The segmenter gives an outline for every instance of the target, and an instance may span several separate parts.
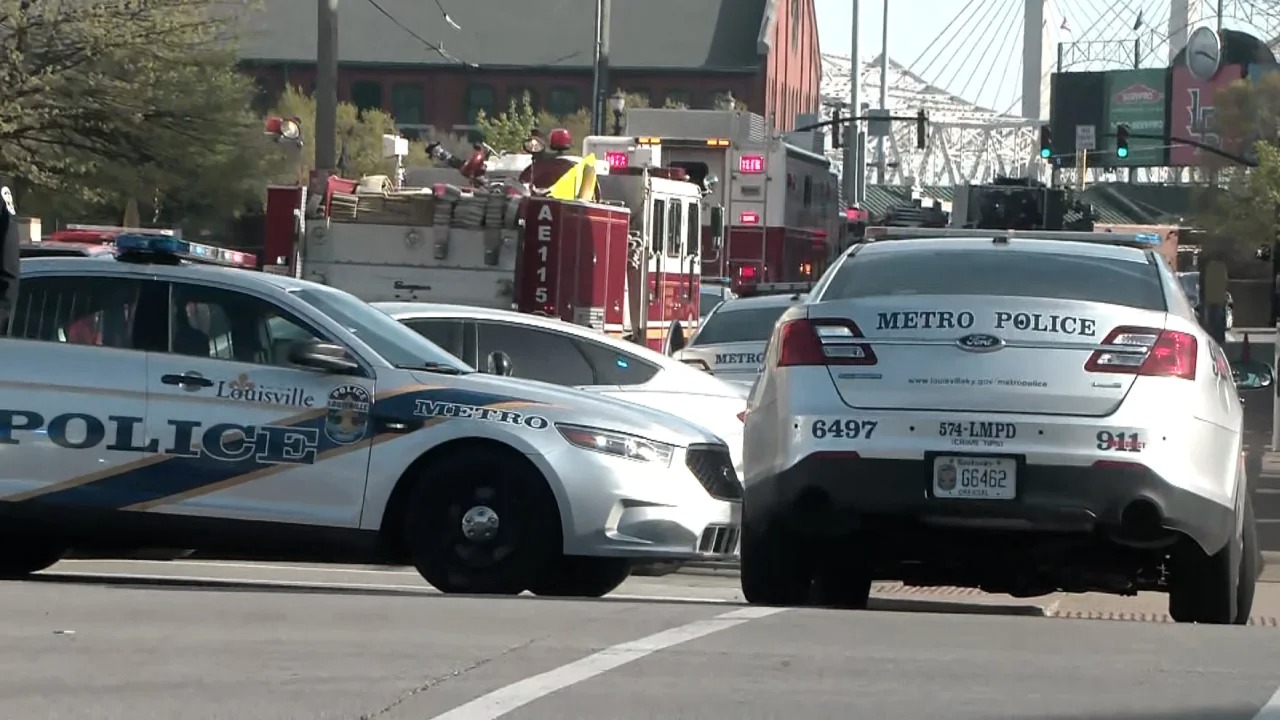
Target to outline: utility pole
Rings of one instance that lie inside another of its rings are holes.
[[[611,24],[611,0],[596,0],[596,22],[594,52],[594,65],[592,95],[592,135],[605,135],[608,110],[609,65]]]
[[[888,24],[889,0],[884,0],[883,7],[882,40],[882,51],[880,61],[880,80],[879,107],[882,111],[887,109],[888,57],[887,51],[888,33]],[[885,153],[885,138],[882,134],[877,140],[877,182],[884,185],[887,178],[887,167]]]
[[[320,191],[312,197],[323,197],[323,187],[336,164],[336,134],[338,49],[338,0],[318,0],[318,16],[316,88],[315,166],[312,179],[312,192]]]
[[[860,134],[859,122],[850,120],[845,126],[832,128],[832,132],[845,132],[844,141],[842,184],[847,206],[852,207],[860,201],[861,185],[864,181],[865,170],[859,167],[859,150],[858,145]],[[859,22],[860,0],[851,0],[852,23],[851,36],[850,96],[849,101],[850,116],[861,116],[860,95],[860,87],[861,71],[859,59]]]

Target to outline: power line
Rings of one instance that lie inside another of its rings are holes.
[[[445,59],[471,68],[479,68],[478,64],[463,60],[451,54],[441,45],[428,40],[404,24],[396,17],[381,6],[377,0],[367,0],[371,6],[402,30]],[[435,1],[445,19],[450,25],[458,29],[461,29],[448,15],[440,1]]]

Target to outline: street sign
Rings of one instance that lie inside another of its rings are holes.
[[[867,126],[867,136],[876,138],[883,137],[888,137],[892,134],[891,123],[891,112],[886,109],[868,109],[867,112],[868,121]]]
[[[1097,149],[1096,142],[1096,127],[1093,125],[1077,125],[1075,136],[1075,149],[1078,151],[1094,151]]]

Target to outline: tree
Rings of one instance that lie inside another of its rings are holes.
[[[1240,80],[1219,91],[1210,102],[1214,108],[1214,131],[1220,140],[1220,149],[1257,161],[1257,167],[1247,169],[1230,160],[1208,153],[1201,153],[1202,169],[1213,181],[1197,194],[1196,221],[1210,232],[1203,246],[1228,261],[1231,275],[1237,277],[1270,273],[1270,267],[1253,260],[1253,253],[1260,243],[1269,243],[1275,238],[1280,217],[1280,106],[1280,73],[1273,73],[1256,80]]]
[[[551,129],[560,128],[568,130],[574,139],[576,147],[574,152],[581,152],[581,141],[591,134],[591,112],[584,108],[570,115],[558,116],[534,108],[527,94],[518,102],[513,98],[504,112],[491,116],[482,111],[478,114],[476,125],[488,144],[502,152],[522,152],[523,144],[534,128],[540,130],[545,137]],[[626,108],[649,107],[649,99],[641,94],[627,94]],[[612,128],[612,117],[606,124],[607,130]]]
[[[246,109],[253,84],[237,70],[235,52],[227,37],[244,3],[216,0],[97,0],[92,3],[0,0],[0,25],[5,28],[5,57],[0,63],[0,141],[5,149],[0,166],[19,193],[24,215],[43,206],[57,214],[112,212],[117,222],[130,198],[143,202],[143,220],[180,214],[183,207],[198,213],[225,214],[246,202],[249,179],[260,166],[261,157],[244,149],[256,120]]]
[[[343,102],[337,108],[335,147],[339,150],[337,160],[343,176],[356,177],[373,174],[395,176],[395,158],[384,158],[382,152],[383,135],[398,135],[394,119],[383,111],[375,109],[360,110],[352,104]],[[315,165],[316,99],[295,87],[288,87],[270,115],[300,119],[303,144],[301,150],[286,143],[277,144],[269,153],[270,177],[272,181],[282,183],[305,183]],[[405,159],[405,165],[426,163],[425,145],[420,142],[410,142],[410,156]]]

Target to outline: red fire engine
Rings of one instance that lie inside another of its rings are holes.
[[[717,233],[707,212],[703,215],[702,275],[709,278],[729,277],[736,291],[760,282],[801,282],[817,279],[838,253],[844,220],[839,213],[838,182],[827,157],[787,143],[768,132],[765,118],[745,111],[637,109],[627,111],[627,137],[588,137],[583,151],[606,158],[612,168],[625,168],[639,149],[659,149],[665,165],[687,169],[691,180],[711,186],[704,200],[707,206],[722,206],[726,223],[723,253],[712,239]]]
[[[603,163],[588,167],[564,153],[572,143],[567,131],[551,132],[549,154],[535,137],[529,155],[492,157],[481,147],[468,160],[452,162],[459,184],[437,184],[432,187],[397,189],[383,176],[367,177],[360,181],[331,177],[317,211],[306,216],[305,190],[295,187],[271,187],[268,196],[265,256],[284,265],[278,270],[345,290],[367,301],[418,301],[486,306],[547,315],[644,341],[654,349],[665,350],[676,326],[685,334],[698,322],[702,187],[691,181],[683,170],[643,164],[610,173]],[[544,190],[567,172],[582,172],[581,190],[575,199],[549,197]]]

